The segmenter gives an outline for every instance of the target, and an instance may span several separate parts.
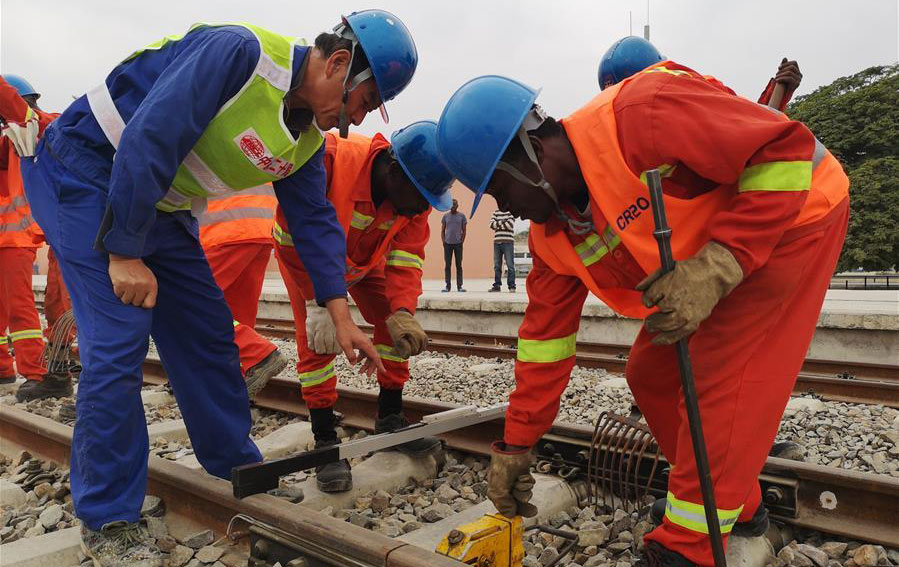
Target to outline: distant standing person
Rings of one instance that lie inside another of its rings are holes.
[[[493,214],[489,225],[494,232],[494,260],[495,280],[490,292],[501,292],[501,282],[503,257],[507,267],[507,286],[510,292],[514,292],[516,288],[514,260],[514,217],[511,213],[497,209]]]
[[[442,217],[442,240],[444,244],[445,272],[446,287],[442,292],[449,292],[451,288],[451,261],[455,253],[457,288],[458,292],[465,292],[463,285],[462,255],[463,245],[466,235],[467,217],[462,213],[458,212],[458,202],[454,198],[451,210]]]

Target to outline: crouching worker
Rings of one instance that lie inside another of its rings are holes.
[[[345,140],[326,133],[324,165],[328,175],[328,196],[347,235],[346,284],[363,318],[374,326],[374,340],[385,367],[376,374],[380,388],[375,432],[389,432],[408,424],[403,414],[402,391],[409,377],[408,358],[426,348],[428,337],[414,316],[421,285],[424,249],[429,237],[428,217],[432,207],[445,212],[451,205],[451,176],[436,157],[436,123],[422,120],[394,133],[389,144],[380,134],[372,138],[355,135]],[[282,212],[279,208],[275,229],[276,253],[295,316],[299,375],[302,395],[310,411],[316,448],[338,444],[333,407],[337,399],[334,359],[339,350],[334,326],[323,309],[312,300],[312,288],[304,264],[292,248]],[[324,492],[348,491],[353,484],[349,463],[344,460],[317,468],[316,473],[317,486]],[[397,448],[411,454],[425,454],[439,446],[439,440],[429,437],[410,442]]]

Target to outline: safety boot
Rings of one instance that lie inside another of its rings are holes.
[[[678,553],[668,549],[654,541],[649,541],[640,552],[636,562],[635,567],[692,567],[696,564]]]
[[[277,375],[285,369],[288,364],[288,359],[281,353],[279,349],[275,349],[260,362],[248,369],[245,379],[249,399],[253,399],[258,392],[264,387],[271,378]]]
[[[389,448],[401,452],[412,457],[424,456],[441,447],[441,441],[437,437],[426,436]],[[377,419],[375,423],[375,434],[392,432],[410,425],[402,413],[399,414],[391,414]]]
[[[151,538],[145,525],[141,522],[116,521],[105,524],[97,531],[89,529],[86,525],[82,525],[81,532],[81,547],[86,556],[92,560],[94,567],[162,567],[164,556]]]
[[[395,431],[409,425],[403,413],[402,389],[388,389],[382,387],[379,392],[378,403],[378,417],[375,424],[375,434]],[[435,437],[424,437],[391,448],[413,457],[424,455],[440,447],[441,441]]]
[[[793,441],[781,441],[773,444],[769,452],[769,456],[790,460],[802,462],[806,461],[806,456],[807,452],[805,447]]]
[[[349,463],[345,458],[338,461],[319,466],[315,468],[317,486],[320,491],[329,493],[344,492],[352,489],[352,475]],[[315,449],[331,447],[340,443],[336,433],[336,418],[332,407],[327,408],[310,408],[310,419],[315,440]]]
[[[754,537],[763,535],[768,531],[769,525],[769,519],[767,511],[764,504],[760,504],[754,515],[750,520],[743,522],[736,522],[731,532],[732,535],[743,537]],[[655,501],[650,509],[650,518],[652,523],[657,526],[662,524],[665,513],[667,502],[666,498],[660,498]]]
[[[20,385],[16,392],[16,400],[19,402],[25,402],[42,399],[65,397],[72,396],[73,392],[72,381],[68,373],[60,373],[52,372],[45,375],[42,380],[29,379]]]

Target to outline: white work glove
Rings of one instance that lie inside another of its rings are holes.
[[[21,157],[30,157],[34,156],[36,146],[39,132],[39,124],[36,114],[23,123],[9,122],[4,123],[2,127],[2,135],[8,137],[11,141],[18,156]]]
[[[319,354],[337,354],[343,352],[341,347],[337,340],[336,328],[326,307],[321,307],[313,300],[306,301],[306,331],[308,348]]]

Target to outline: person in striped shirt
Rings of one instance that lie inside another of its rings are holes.
[[[516,291],[514,259],[514,216],[507,211],[497,209],[493,214],[489,225],[494,232],[494,264],[495,280],[490,292],[501,292],[502,265],[504,257],[507,268],[507,286],[510,292]]]

